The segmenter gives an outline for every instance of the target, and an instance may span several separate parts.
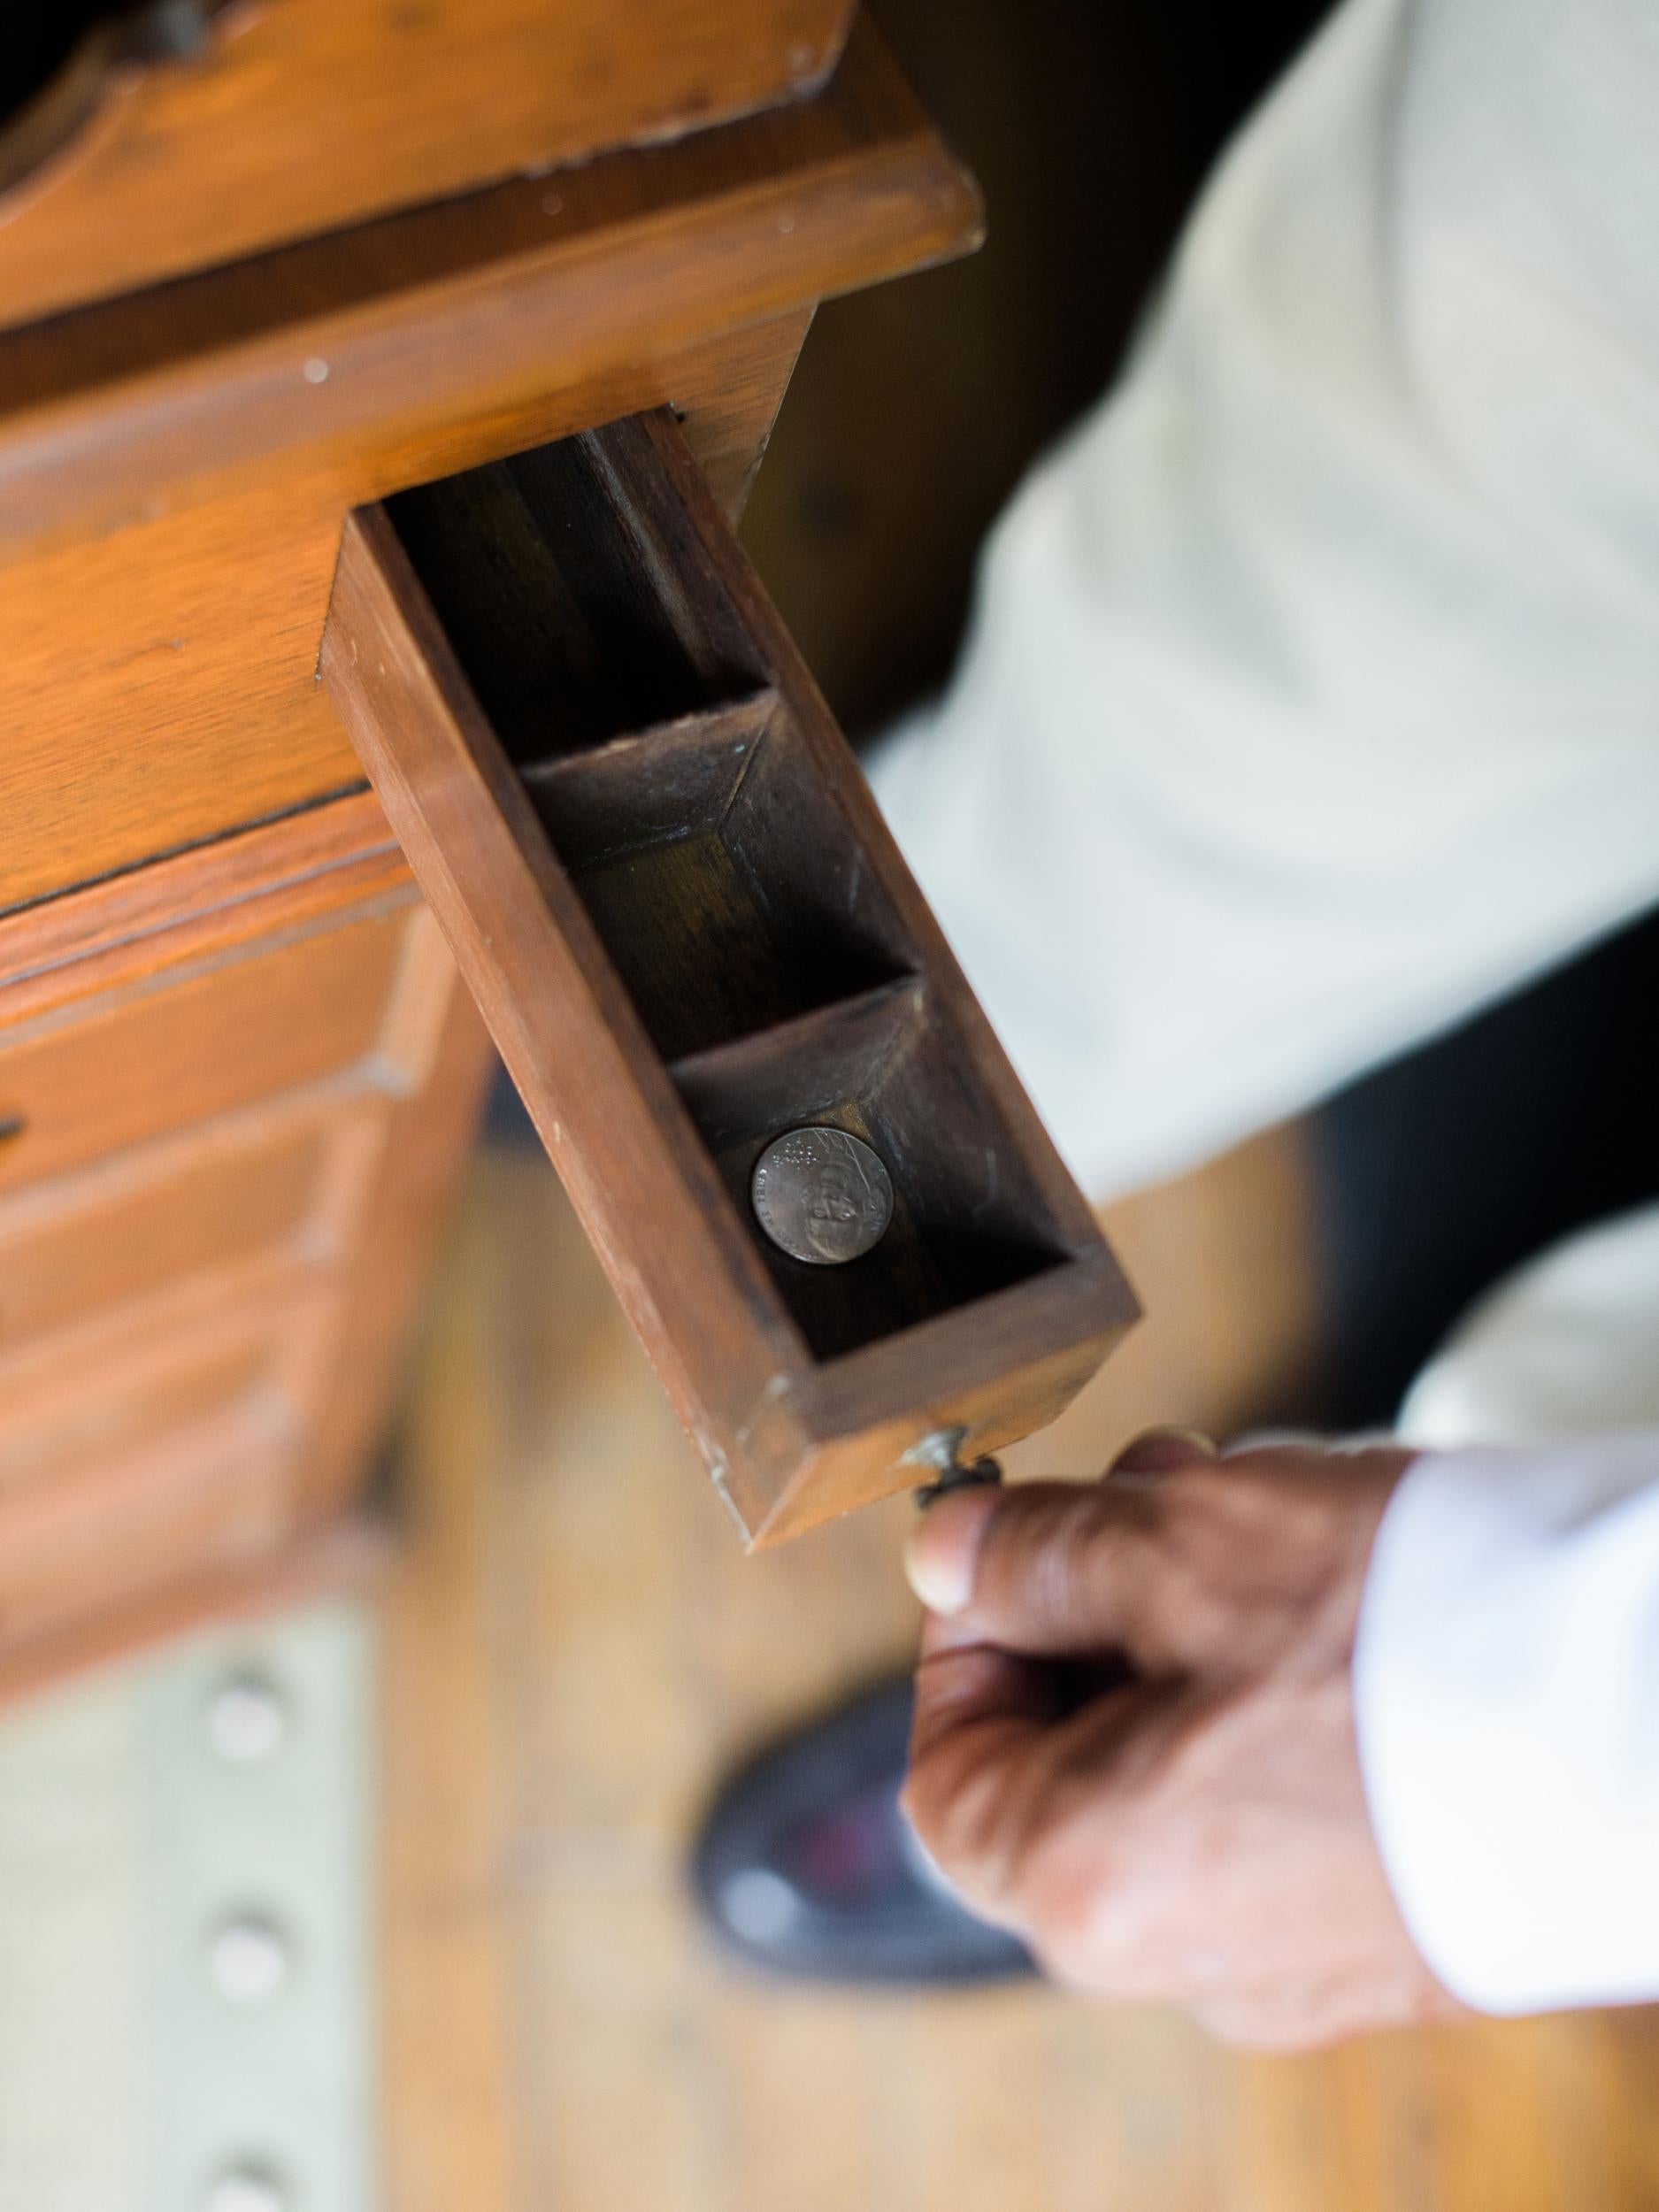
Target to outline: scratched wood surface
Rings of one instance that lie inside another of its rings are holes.
[[[779,1552],[743,1560],[544,1163],[530,1153],[492,1151],[472,1170],[435,1292],[405,1456],[408,1546],[389,1596],[386,1686],[385,2084],[394,2212],[1642,2212],[1659,2204],[1659,2014],[1597,2016],[1386,2039],[1312,2061],[1230,2058],[1169,2015],[1099,2012],[1038,1987],[944,1999],[776,1991],[740,1979],[708,1955],[687,1911],[679,1873],[687,1834],[724,1763],[773,1729],[909,1653],[914,1618],[896,1567],[906,1502],[873,1509]],[[1253,1419],[1305,1403],[1314,1343],[1304,1199],[1294,1137],[1278,1136],[1112,1215],[1108,1229],[1152,1294],[1151,1317],[1052,1448],[1055,1463],[1079,1467],[1145,1418]],[[1280,1287],[1251,1308],[1235,1292],[1271,1258]]]

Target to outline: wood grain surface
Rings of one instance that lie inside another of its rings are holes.
[[[769,1541],[918,1479],[904,1455],[932,1432],[959,1429],[969,1454],[1026,1433],[1064,1404],[1134,1317],[1133,1300],[972,996],[834,726],[669,417],[649,414],[417,490],[353,516],[346,532],[321,661],[323,677],[511,1072],[687,1424],[750,1540]],[[769,1139],[804,1122],[837,1124],[874,1145],[894,1175],[894,1223],[874,1249],[844,1270],[814,1270],[779,1252],[757,1229],[747,1196],[754,1160]],[[865,1049],[848,1052],[848,1021],[864,1024]]]
[[[541,171],[615,146],[671,135],[810,90],[831,66],[843,38],[851,0],[468,0],[465,5],[412,7],[397,0],[241,0],[219,11],[192,53],[134,55],[115,28],[95,30],[53,83],[0,134],[0,319],[14,323],[347,224],[411,201],[441,197],[518,171]]]
[[[0,921],[0,1692],[116,1647],[123,1618],[142,1637],[169,1611],[199,1619],[213,1589],[239,1602],[259,1558],[286,1577],[296,1549],[360,1486],[387,1403],[396,1356],[489,1059],[482,1029],[372,799],[361,795]]]
[[[740,507],[817,298],[963,249],[977,236],[977,201],[869,31],[858,31],[842,68],[818,98],[657,149],[419,209],[355,232],[0,335],[0,705],[10,733],[0,769],[0,910],[346,789],[357,773],[349,746],[312,680],[341,521],[351,505],[637,409],[671,402],[727,510]]]
[[[978,194],[931,127],[877,35],[861,22],[822,96],[679,142],[448,201],[0,334],[0,540],[13,545],[153,517],[256,479],[321,477],[344,506],[466,464],[460,455],[491,418],[542,407],[554,417],[572,388],[642,376],[682,349],[810,308],[819,299],[970,249],[980,232]],[[637,400],[570,414],[558,427],[607,419]],[[418,467],[403,456],[426,445],[434,456]]]

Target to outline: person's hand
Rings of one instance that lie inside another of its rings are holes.
[[[1417,1954],[1390,1893],[1368,1819],[1356,1751],[1349,1667],[1367,1560],[1385,1504],[1411,1454],[1283,1446],[1218,1457],[1202,1438],[1156,1431],[1130,1448],[1105,1481],[964,1490],[932,1506],[912,1536],[908,1570],[926,1607],[906,1809],[925,1848],[972,1909],[1022,1934],[1056,1979],[1114,1999],[1182,2003],[1225,2040],[1289,2049],[1457,2009]]]

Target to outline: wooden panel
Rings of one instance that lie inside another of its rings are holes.
[[[467,0],[413,8],[402,0],[267,0],[223,14],[190,59],[132,63],[117,35],[95,34],[36,104],[0,134],[0,218],[6,224],[0,267],[0,319],[16,320],[356,220],[371,212],[716,120],[808,88],[829,68],[844,32],[850,0]]]
[[[489,420],[548,405],[549,393],[646,374],[676,355],[748,326],[809,310],[820,298],[969,249],[979,238],[979,204],[872,32],[861,26],[824,96],[672,145],[429,206],[349,233],[0,335],[0,538],[17,545],[141,521],[251,479],[332,483],[341,507],[465,463],[458,447]],[[408,447],[458,442],[425,469],[403,463]],[[649,403],[602,396],[589,422]]]
[[[0,1071],[72,1110],[33,1161],[43,1174],[0,1195],[0,1631],[27,1639],[0,1653],[0,1695],[42,1684],[165,1629],[257,1601],[261,1573],[296,1588],[332,1548],[325,1531],[362,1483],[413,1302],[488,1064],[488,1040],[372,795],[363,792],[0,920],[0,1010],[23,1018],[0,1026]],[[257,1547],[246,1548],[257,1469],[280,1465],[280,1524],[260,1509]],[[88,1514],[127,1528],[130,1494],[134,1521],[127,1564],[98,1552]],[[5,1559],[35,1564],[5,1593]]]
[[[6,572],[0,597],[0,703],[9,731],[0,765],[5,837],[0,848],[0,909],[28,901],[349,787],[362,773],[336,717],[315,683],[315,658],[348,500],[431,472],[596,419],[611,389],[627,405],[674,398],[688,409],[687,430],[734,506],[740,504],[807,325],[800,314],[683,353],[649,357],[604,387],[563,380],[542,360],[541,396],[508,418],[426,428],[421,440],[387,456],[368,449],[355,466],[323,481],[300,475],[42,555]],[[163,880],[147,869],[111,899],[142,894]]]
[[[257,939],[307,930],[319,919],[412,893],[412,879],[375,800],[364,789],[93,883],[66,895],[0,916],[0,985],[5,1019],[13,1023],[55,1012],[150,978],[158,969],[228,954]]]
[[[204,1627],[263,1620],[324,1597],[365,1594],[383,1577],[393,1547],[388,1529],[380,1517],[365,1511],[338,1517],[327,1525],[242,1553],[233,1545],[195,1559],[175,1543],[173,1571],[140,1588],[109,1595],[92,1617],[68,1617],[50,1626],[36,1620],[35,1632],[16,1646],[0,1646],[0,1708],[38,1695],[110,1663],[130,1662],[134,1656]],[[250,1445],[246,1433],[224,1439],[216,1464],[234,1469],[248,1462]]]
[[[36,1511],[70,1510],[85,1470],[214,1411],[257,1399],[291,1427],[300,1384],[310,1371],[316,1340],[330,1318],[332,1294],[290,1266],[249,1283],[232,1301],[215,1294],[165,1308],[142,1306],[96,1326],[0,1356],[0,1555]]]
[[[426,1267],[451,1199],[457,1172],[474,1130],[495,1056],[479,1013],[442,941],[425,947],[419,972],[433,1023],[431,1055],[421,1087],[396,1101],[371,1182],[364,1194],[361,1226],[343,1263],[339,1310],[315,1375],[308,1442],[297,1480],[297,1510],[313,1525],[334,1517],[360,1487],[399,1378],[409,1321],[425,1291]]]
[[[0,1510],[0,1647],[19,1647],[97,1617],[108,1609],[210,1571],[248,1567],[277,1551],[288,1518],[288,1479],[295,1440],[258,1405],[249,1403],[79,1467],[75,1484],[24,1510]]]
[[[261,1255],[291,1254],[319,1267],[338,1257],[357,1211],[357,1202],[384,1138],[388,1106],[383,1102],[306,1104],[296,1110],[259,1111],[142,1152],[124,1163],[22,1194],[0,1205],[0,1352],[191,1275],[247,1263]]]
[[[627,411],[671,402],[724,502],[739,508],[817,297],[968,247],[977,235],[977,201],[879,47],[864,29],[822,98],[687,142],[423,210],[243,269],[227,269],[0,337],[0,542],[14,564],[0,593],[0,709],[9,736],[0,763],[0,910],[204,840],[350,786],[357,763],[312,678],[341,522],[351,505]]]
[[[668,419],[645,416],[400,498],[354,518],[346,535],[321,666],[391,820],[630,1312],[748,1534],[764,1541],[916,1479],[902,1457],[928,1431],[960,1425],[982,1449],[1039,1425],[1067,1401],[1133,1316],[1133,1301],[978,1010],[879,817],[856,767]],[[892,1172],[897,1202],[888,1234],[851,1267],[820,1271],[775,1252],[745,1203],[749,1169],[766,1139],[805,1121],[839,1125],[872,1141]]]
[[[0,1148],[0,1191],[42,1180],[164,1133],[343,1069],[374,1050],[408,928],[408,915],[396,911],[371,917],[124,1001],[68,1022],[44,1021],[0,1032],[0,1122],[16,1132]]]

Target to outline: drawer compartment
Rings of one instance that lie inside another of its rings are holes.
[[[818,1362],[827,1361],[992,1295],[1065,1262],[1064,1237],[972,1066],[962,1062],[922,983],[910,979],[676,1064],[673,1080],[786,1308]],[[779,1133],[804,1125],[843,1129],[871,1146],[888,1170],[894,1187],[892,1223],[873,1249],[841,1265],[822,1265],[791,1256],[758,1229],[749,1197],[758,1157]]]
[[[952,1430],[970,1453],[1018,1437],[1057,1413],[1134,1317],[1133,1298],[1018,1084],[882,824],[850,754],[666,415],[635,418],[362,510],[347,524],[321,667],[391,822],[620,1294],[749,1537],[768,1541],[919,1478],[909,1455]],[[874,1148],[891,1184],[891,1220],[844,1265],[792,1257],[757,1218],[750,1178],[765,1147],[803,1125],[841,1131]]]
[[[252,949],[227,963],[119,997],[90,1010],[0,1029],[0,1193],[67,1172],[111,1154],[346,1069],[377,1051],[410,918],[397,911],[373,914],[296,941]]]

